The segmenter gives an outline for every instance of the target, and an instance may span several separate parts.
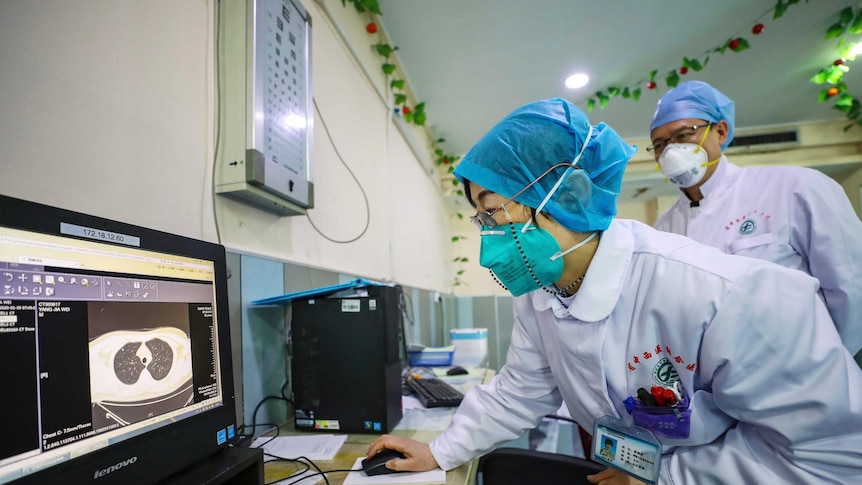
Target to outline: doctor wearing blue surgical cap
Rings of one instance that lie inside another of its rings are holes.
[[[662,445],[658,484],[852,483],[862,477],[862,373],[844,348],[818,292],[817,281],[806,274],[761,261],[728,255],[679,235],[662,232],[636,221],[615,219],[615,207],[626,163],[635,151],[606,124],[591,125],[582,110],[560,98],[530,103],[507,115],[468,152],[455,171],[477,213],[473,218],[481,233],[480,262],[513,296],[515,322],[505,364],[491,382],[468,391],[449,428],[428,444],[389,435],[380,436],[367,450],[369,458],[384,448],[399,450],[407,457],[387,462],[390,469],[412,471],[455,468],[530,430],[564,403],[575,422],[590,431],[598,418],[610,416],[654,433]],[[679,402],[663,407],[639,399],[639,389],[653,386],[675,390]],[[588,477],[591,482],[607,485],[642,483],[613,468]],[[668,429],[670,406],[681,415]]]
[[[841,186],[821,172],[803,167],[783,166],[741,168],[729,162],[723,151],[732,142],[734,131],[734,103],[715,88],[701,81],[689,81],[681,84],[667,92],[659,101],[650,126],[652,145],[646,149],[652,151],[664,175],[680,188],[680,197],[674,205],[658,218],[655,227],[661,230],[684,235],[725,252],[766,260],[810,274],[820,280],[820,292],[845,346],[862,364],[862,226]]]

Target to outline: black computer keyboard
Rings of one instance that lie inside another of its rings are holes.
[[[459,406],[464,396],[463,394],[441,379],[435,378],[407,378],[407,386],[422,403],[426,408]]]

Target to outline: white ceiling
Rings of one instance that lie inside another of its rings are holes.
[[[526,102],[560,96],[584,108],[591,93],[613,86],[635,87],[654,69],[659,69],[657,90],[644,90],[639,101],[614,97],[605,109],[597,108],[588,114],[594,124],[604,120],[626,138],[646,138],[655,103],[667,89],[663,75],[679,67],[684,56],[704,61],[704,54],[732,37],[745,36],[752,48],[742,52],[713,53],[703,71],[680,76],[682,80],[699,79],[710,83],[736,101],[736,129],[843,118],[843,114],[831,108],[831,103],[817,103],[820,87],[808,79],[837,58],[836,39],[825,40],[826,29],[837,20],[839,10],[857,4],[856,0],[809,0],[790,6],[782,18],[771,19],[776,0],[593,0],[380,0],[382,15],[379,20],[392,45],[397,46],[397,58],[417,99],[426,102],[427,123],[434,136],[447,139],[443,146],[447,153],[463,154],[504,115]],[[564,78],[577,71],[587,72],[592,80],[587,87],[574,91],[564,87]],[[759,21],[766,27],[760,35],[753,35],[750,28]],[[844,78],[850,86],[857,77],[853,70]]]

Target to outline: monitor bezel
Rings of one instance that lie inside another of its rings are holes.
[[[236,398],[234,390],[228,299],[226,250],[222,245],[70,210],[7,196],[0,194],[0,226],[86,241],[91,239],[60,233],[61,222],[116,233],[133,235],[139,238],[141,249],[213,261],[215,268],[215,307],[220,338],[218,351],[223,405],[67,461],[9,482],[14,485],[24,485],[48,483],[86,483],[111,484],[154,483],[226,449],[236,438],[228,439],[220,443],[216,438],[216,430],[231,428],[236,430]],[[112,467],[111,472],[100,476],[98,472]],[[104,244],[128,247],[108,241],[100,240]]]

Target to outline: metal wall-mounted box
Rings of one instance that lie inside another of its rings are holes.
[[[295,0],[221,0],[219,4],[216,41],[218,115],[217,119],[215,192],[281,215],[301,215],[313,207],[312,156],[313,103],[311,89],[311,19],[304,7]]]

